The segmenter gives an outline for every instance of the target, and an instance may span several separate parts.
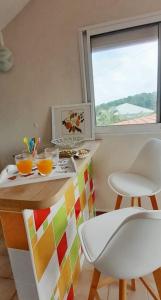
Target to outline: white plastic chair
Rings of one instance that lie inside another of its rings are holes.
[[[131,206],[134,206],[134,198],[138,198],[138,206],[141,206],[141,197],[146,196],[150,197],[151,202],[153,209],[158,209],[157,201],[155,195],[161,191],[161,140],[153,138],[148,141],[143,147],[129,169],[124,172],[117,172],[113,173],[109,176],[108,181],[109,185],[116,194],[118,195],[116,200],[115,209],[119,209],[121,205],[123,197],[131,197]]]
[[[102,273],[107,276],[111,276],[115,278],[119,279],[119,300],[126,300],[126,283],[128,279],[139,278],[146,287],[154,299],[161,299],[161,219],[161,211],[147,210],[141,208],[135,207],[133,208],[126,208],[110,212],[94,218],[80,225],[79,230],[79,235],[84,254],[87,260],[94,265],[94,272],[90,289],[88,300],[99,299],[98,293],[100,274]],[[153,272],[159,296],[157,296],[142,277]],[[101,283],[100,286],[104,286]]]

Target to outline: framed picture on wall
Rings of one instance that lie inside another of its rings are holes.
[[[81,104],[66,105],[58,106],[52,106],[52,140],[60,138],[62,138],[66,140],[90,140],[94,139],[94,135],[92,123],[92,117],[91,104],[89,103],[83,103]]]

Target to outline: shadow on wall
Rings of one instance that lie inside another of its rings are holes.
[[[52,137],[52,119],[51,108],[49,108],[47,114],[46,113],[46,118],[44,124],[44,128],[43,126],[41,133],[42,131],[42,143],[45,145],[50,145],[51,143],[50,144]]]
[[[19,152],[20,151],[12,151],[12,148],[10,151],[6,153],[6,152],[1,153],[0,156],[0,170],[1,172],[3,168],[4,169],[8,164],[14,164],[14,160],[13,155]]]
[[[0,170],[2,170],[3,169],[1,161],[0,162]]]

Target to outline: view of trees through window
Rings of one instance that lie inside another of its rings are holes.
[[[96,126],[118,125],[135,124],[156,123],[157,91],[157,81],[158,59],[158,40],[140,43],[136,44],[98,51],[92,52],[93,75],[95,100],[96,122]]]

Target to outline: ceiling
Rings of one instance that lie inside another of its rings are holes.
[[[1,30],[6,27],[6,25],[12,21],[15,17],[24,7],[30,0],[0,0],[0,30]]]

